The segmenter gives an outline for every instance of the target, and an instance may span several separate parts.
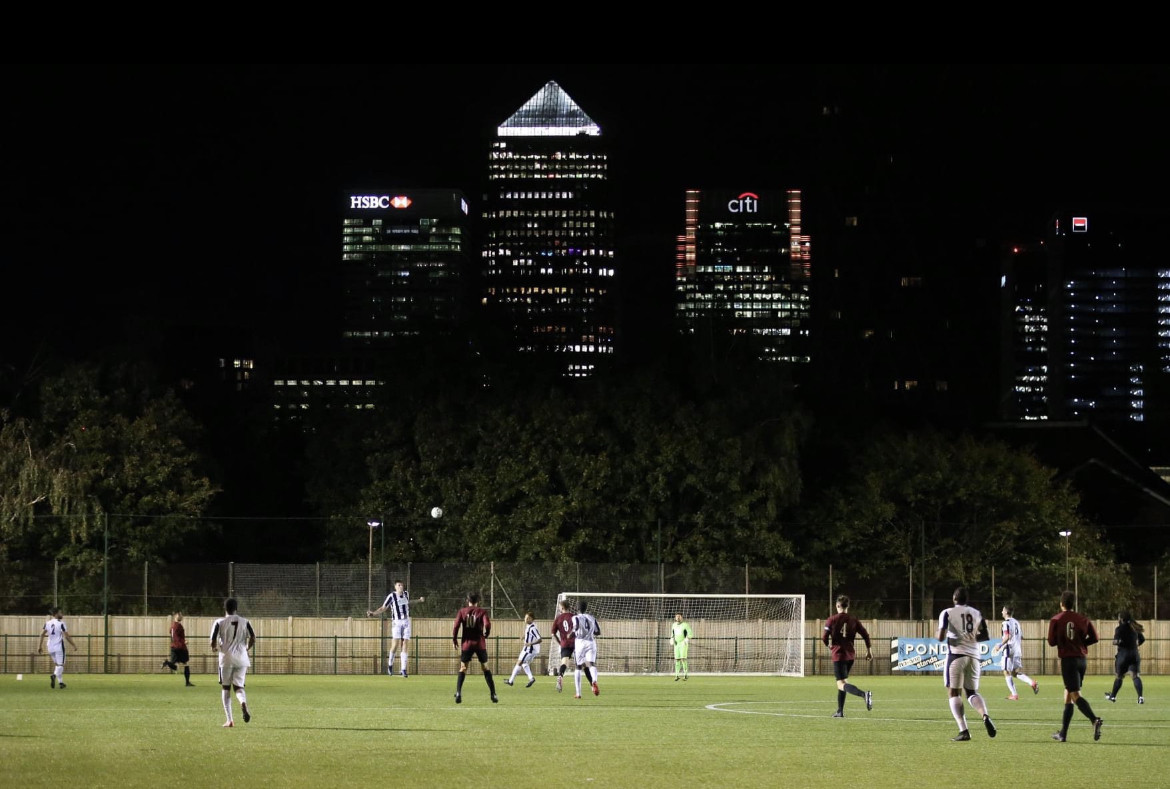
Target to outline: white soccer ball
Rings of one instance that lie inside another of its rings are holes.
[[[442,517],[443,513],[443,509],[437,506],[431,509],[430,513],[433,518],[438,519]]]

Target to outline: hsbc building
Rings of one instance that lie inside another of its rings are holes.
[[[467,253],[469,204],[461,191],[436,189],[355,190],[342,196],[342,276],[344,299],[343,339],[350,345],[392,345],[416,339],[451,335],[462,316],[462,287],[468,263]]]

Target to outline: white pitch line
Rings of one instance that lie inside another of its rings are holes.
[[[751,702],[725,702],[706,705],[706,709],[713,711],[738,714],[799,718],[820,719],[831,717],[821,713],[815,714],[737,709],[727,709],[726,705],[766,704],[770,705],[787,704],[819,704],[823,702],[778,702],[755,701]],[[847,719],[889,722],[937,723],[944,718],[890,717],[881,717],[862,710],[862,714],[849,715]],[[1109,719],[1105,719],[1105,730],[1114,729],[1169,729],[1170,725],[1158,723],[1123,722],[1111,723]],[[1009,720],[1005,724],[1010,727],[1023,726],[1051,727],[1055,725],[1059,727],[1059,721],[1049,722]],[[992,716],[1001,730],[1005,723]]]

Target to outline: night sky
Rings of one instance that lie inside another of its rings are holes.
[[[302,327],[338,263],[340,197],[350,190],[422,187],[461,187],[477,210],[488,146],[497,125],[552,78],[592,117],[612,143],[612,175],[621,195],[617,215],[631,277],[649,292],[668,281],[685,187],[812,188],[808,149],[818,141],[820,106],[840,105],[865,143],[905,163],[906,188],[947,209],[962,233],[965,216],[986,230],[1035,228],[1052,209],[1080,202],[1165,202],[1168,165],[1162,108],[1170,86],[1167,66],[609,65],[388,65],[337,66],[86,66],[6,65],[0,180],[4,318],[0,362],[23,359],[34,343],[47,342],[63,353],[80,352],[122,335],[128,322],[261,328]]]

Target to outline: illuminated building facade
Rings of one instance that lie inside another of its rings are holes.
[[[482,304],[486,318],[501,334],[506,350],[550,366],[566,377],[588,377],[615,352],[617,308],[614,217],[610,201],[608,155],[599,126],[554,82],[548,83],[499,127],[489,155],[487,188],[483,209]]]
[[[1049,419],[1049,369],[1050,317],[1048,272],[1049,256],[1043,242],[1030,245],[1016,245],[1011,248],[1001,284],[1002,342],[1003,346],[1001,378],[1009,382],[1010,395],[1003,399],[1003,416],[1014,421],[1035,421]]]
[[[676,265],[676,308],[682,332],[693,335],[706,332],[743,336],[759,359],[771,362],[807,363],[810,359],[809,331],[811,262],[810,239],[802,230],[800,190],[761,192],[734,190],[686,191],[684,233],[679,237]]]
[[[461,288],[467,264],[468,204],[462,193],[454,190],[421,189],[345,195],[342,232],[342,272],[344,307],[343,339],[351,346],[392,346],[418,339],[431,340],[452,335],[461,317]]]
[[[1005,397],[1005,417],[1012,419],[1080,420],[1112,424],[1166,422],[1170,411],[1170,270],[1153,220],[1104,214],[1060,215],[1051,218],[1044,241],[1028,247],[1014,247],[1008,255],[1001,283],[1004,293],[1004,380],[1012,389]]]

